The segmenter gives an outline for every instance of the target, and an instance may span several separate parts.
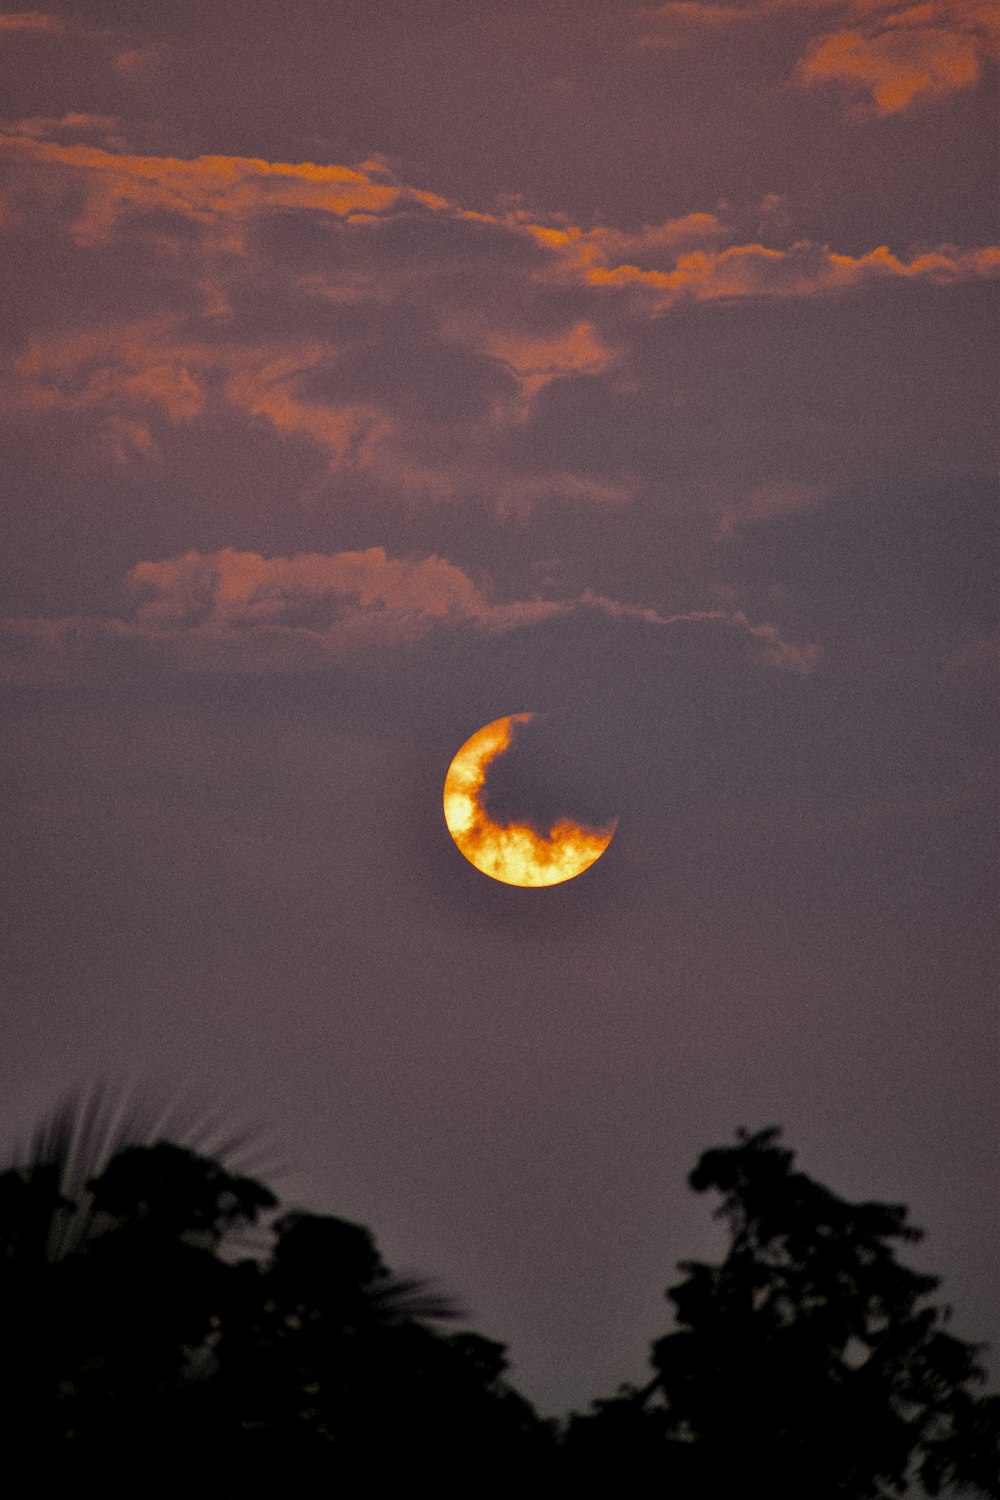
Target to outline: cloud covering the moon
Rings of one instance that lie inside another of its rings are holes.
[[[485,789],[490,764],[508,751],[520,727],[534,718],[531,712],[507,715],[480,728],[461,746],[451,762],[444,782],[443,805],[445,820],[453,840],[466,859],[483,873],[502,883],[525,888],[548,887],[578,877],[601,857],[614,835],[616,822],[598,829],[563,816],[541,830],[523,821],[499,822],[486,810]]]

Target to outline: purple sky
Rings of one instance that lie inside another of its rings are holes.
[[[805,1169],[844,1195],[905,1201],[929,1236],[913,1258],[942,1275],[960,1335],[1000,1340],[996,1311],[996,393],[996,12],[981,0],[751,0],[630,7],[621,0],[238,0],[77,0],[62,8],[0,12],[3,512],[0,690],[3,702],[5,1034],[0,1082],[9,1134],[79,1079],[172,1080],[272,1126],[298,1163],[288,1196],[372,1225],[391,1264],[436,1274],[483,1331],[510,1343],[515,1382],[547,1412],[563,1411],[642,1376],[677,1258],[718,1253],[722,1232],[683,1181],[702,1148],[778,1122]],[[542,891],[501,886],[467,865],[444,830],[439,794],[451,755],[485,721],[536,711],[492,788],[498,812],[621,818],[608,853],[578,880]]]

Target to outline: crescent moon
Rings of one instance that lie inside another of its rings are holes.
[[[524,823],[500,824],[492,820],[482,803],[482,793],[489,764],[508,749],[513,739],[513,725],[530,722],[533,713],[516,713],[492,721],[473,734],[457,752],[447,772],[443,794],[444,817],[452,838],[465,858],[490,878],[514,886],[535,887],[554,885],[576,877],[593,864],[608,847],[618,822],[596,829],[564,818],[553,824],[546,835]]]

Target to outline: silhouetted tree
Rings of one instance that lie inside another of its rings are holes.
[[[470,1332],[441,1332],[455,1308],[426,1282],[392,1275],[366,1228],[331,1216],[278,1211],[276,1196],[237,1166],[176,1143],[128,1140],[151,1131],[151,1116],[131,1115],[94,1096],[63,1105],[36,1136],[21,1165],[0,1175],[0,1414],[8,1469],[21,1457],[37,1482],[90,1472],[115,1493],[150,1488],[210,1488],[319,1483],[332,1493],[386,1492],[431,1481],[438,1493],[467,1495],[515,1485],[613,1493],[651,1481],[669,1500],[727,1500],[759,1488],[772,1500],[886,1500],[918,1482],[933,1495],[949,1485],[997,1497],[1000,1397],[978,1395],[977,1348],[946,1332],[947,1310],[929,1302],[938,1280],[900,1264],[895,1251],[920,1237],[900,1206],[845,1202],[794,1168],[776,1130],[738,1136],[737,1145],[705,1152],[689,1179],[696,1191],[719,1191],[731,1244],[721,1265],[682,1262],[685,1279],[669,1291],[678,1327],[652,1345],[653,1378],[571,1420],[562,1442],[506,1381],[503,1346]]]
[[[780,1147],[778,1130],[739,1133],[737,1146],[706,1151],[688,1180],[695,1191],[720,1191],[731,1244],[721,1265],[681,1262],[686,1279],[669,1290],[679,1328],[652,1345],[653,1380],[642,1390],[627,1389],[571,1424],[565,1447],[576,1471],[656,1471],[670,1496],[734,1496],[761,1487],[771,1500],[877,1500],[903,1493],[917,1481],[932,1495],[949,1485],[999,1495],[1000,1397],[974,1394],[982,1375],[975,1347],[945,1331],[949,1310],[927,1303],[939,1279],[907,1268],[896,1259],[896,1247],[921,1238],[900,1205],[846,1202],[793,1168],[793,1153]]]
[[[253,1433],[256,1460],[280,1468],[290,1454],[307,1448],[316,1464],[325,1454],[373,1483],[419,1473],[458,1480],[488,1464],[494,1474],[523,1472],[553,1448],[553,1433],[502,1379],[506,1364],[502,1346],[472,1333],[441,1334],[428,1324],[454,1315],[455,1308],[423,1282],[393,1277],[384,1265],[366,1228],[331,1217],[294,1213],[278,1220],[273,1255],[242,1282],[240,1313],[225,1320],[216,1350],[217,1385],[225,1403]]]
[[[120,1145],[91,1179],[80,1182],[80,1162],[106,1158],[107,1134],[63,1108],[61,1130],[43,1132],[29,1165],[0,1174],[0,1412],[9,1460],[19,1452],[39,1478],[94,1470],[119,1485],[189,1484],[192,1473],[215,1483],[346,1481],[363,1486],[422,1475],[462,1486],[487,1463],[494,1477],[512,1480],[544,1463],[553,1446],[553,1432],[505,1382],[503,1348],[472,1333],[441,1334],[433,1325],[455,1314],[454,1306],[423,1281],[395,1277],[383,1263],[367,1229],[333,1217],[292,1212],[268,1222],[278,1200],[260,1183],[177,1144]]]

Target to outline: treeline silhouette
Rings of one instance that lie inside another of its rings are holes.
[[[930,1300],[939,1282],[900,1263],[896,1249],[919,1238],[900,1205],[846,1202],[800,1172],[773,1127],[703,1153],[689,1180],[696,1192],[719,1192],[731,1242],[721,1264],[680,1263],[683,1280],[669,1290],[676,1326],[652,1344],[652,1375],[560,1423],[542,1420],[505,1379],[505,1350],[497,1342],[451,1326],[458,1310],[429,1283],[392,1275],[366,1228],[335,1217],[282,1210],[272,1190],[234,1165],[233,1142],[212,1156],[184,1141],[136,1141],[135,1120],[110,1125],[106,1100],[64,1103],[0,1179],[0,1399],[5,1467],[39,1482],[88,1475],[113,1492],[316,1483],[335,1496],[431,1484],[441,1493],[471,1495],[509,1488],[616,1495],[639,1485],[672,1500],[728,1500],[759,1491],[771,1500],[883,1499],[920,1487],[931,1495],[954,1489],[1000,1497],[1000,1396],[982,1394],[978,1349],[946,1331],[948,1311]]]

